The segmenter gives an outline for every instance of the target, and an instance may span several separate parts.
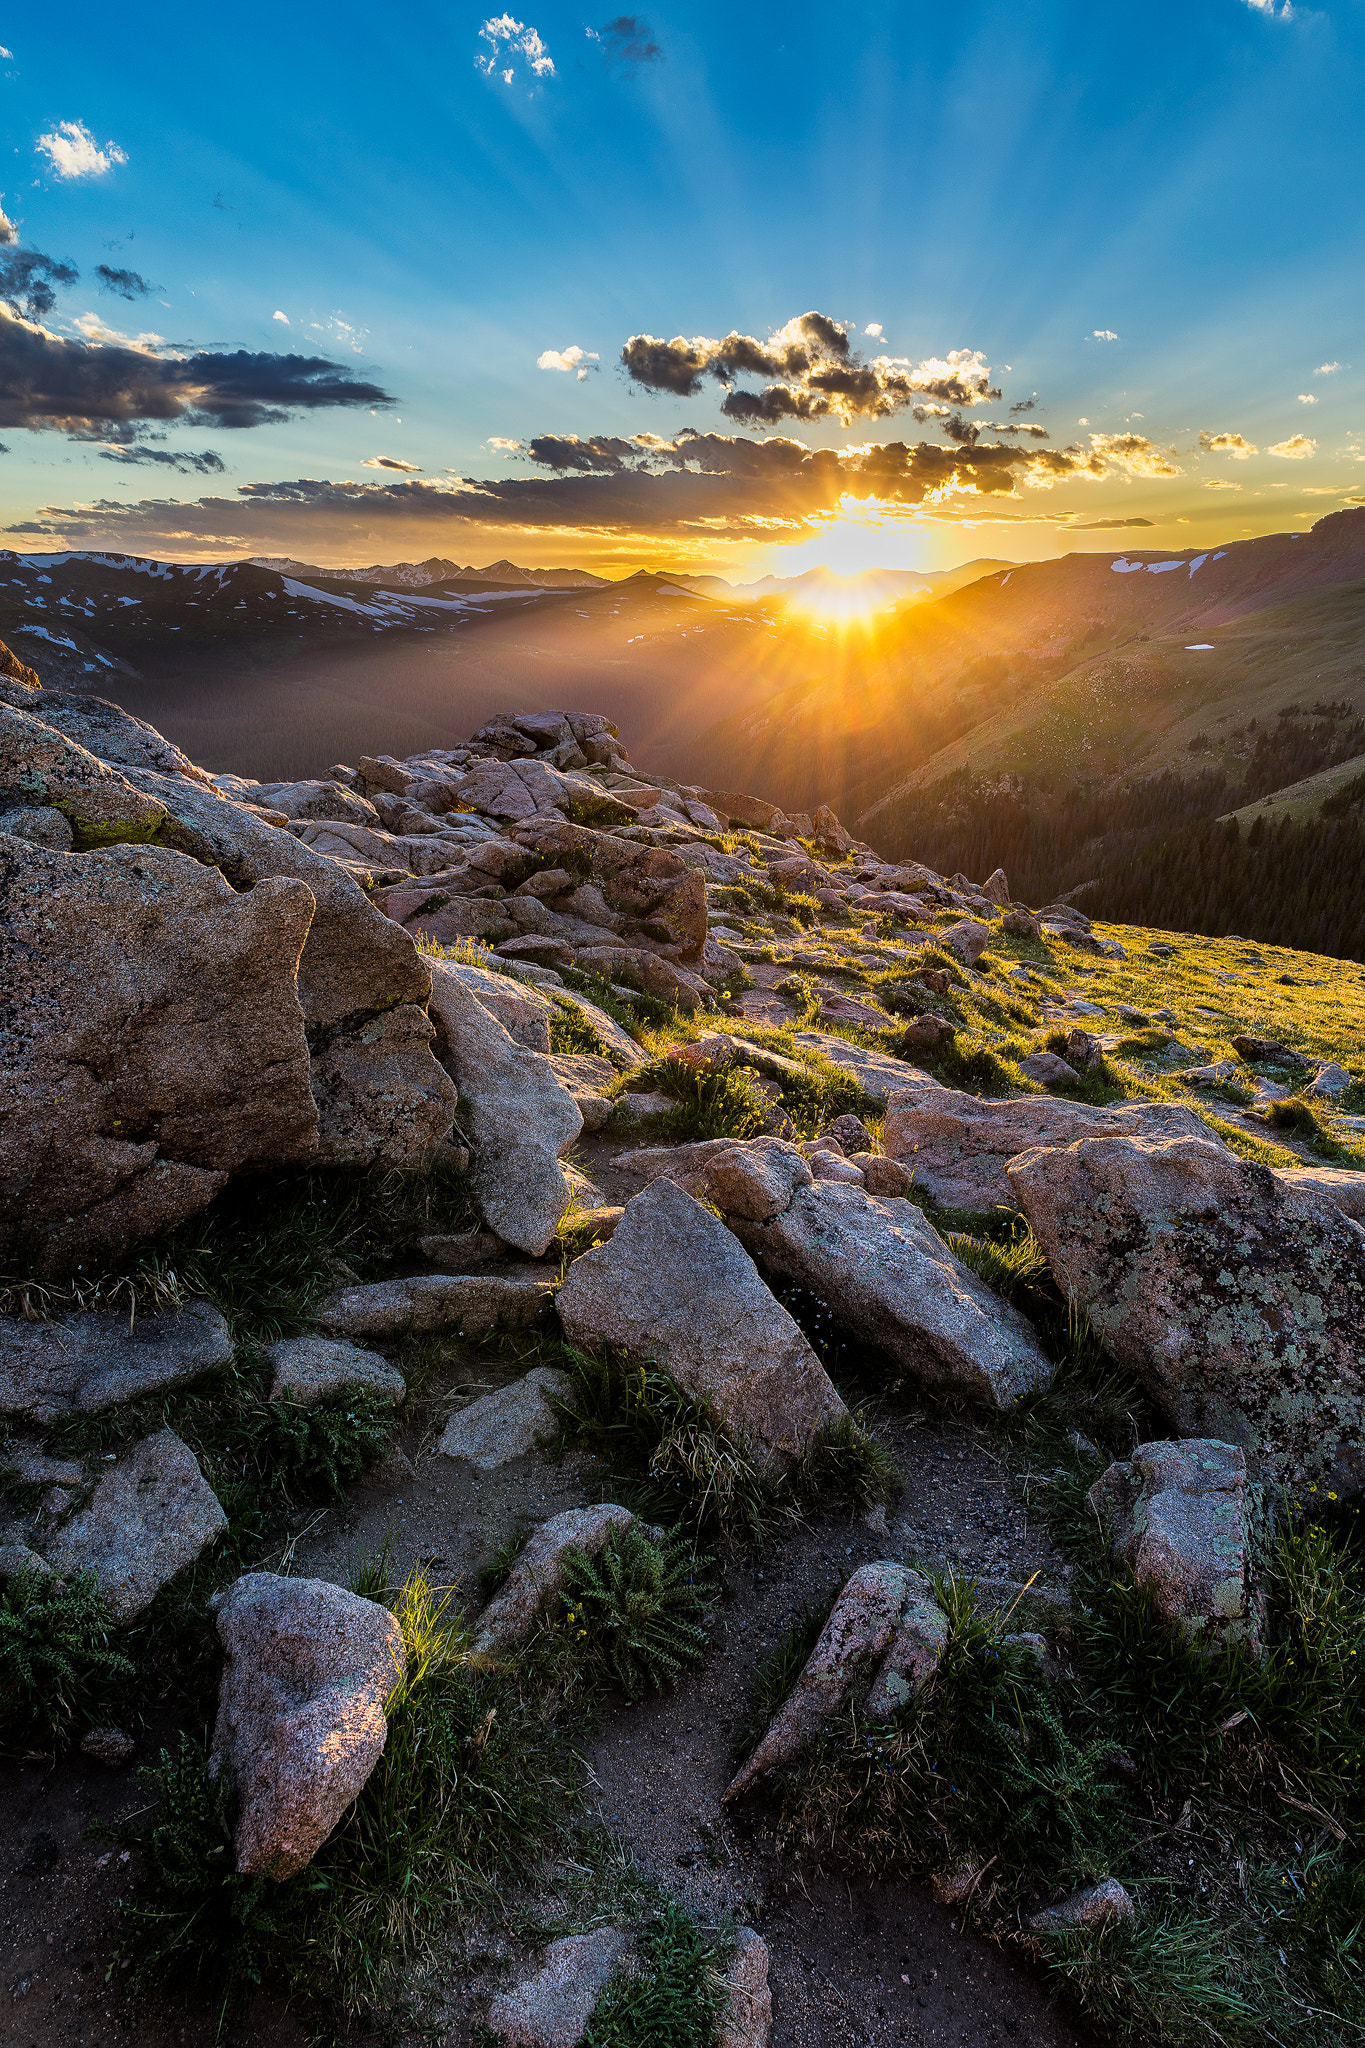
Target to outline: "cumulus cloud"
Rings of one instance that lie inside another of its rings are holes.
[[[66,340],[0,306],[0,426],[67,430],[100,422],[189,418],[222,427],[244,428],[282,421],[292,414],[339,406],[383,406],[394,402],[380,386],[352,377],[325,357],[248,352],[164,353],[123,340]]]
[[[1301,393],[1297,395],[1299,403],[1307,405],[1313,405],[1317,403],[1318,399],[1316,394],[1307,394]]]
[[[506,456],[522,452],[524,444],[521,440],[498,436],[493,436],[488,439],[485,445]]]
[[[56,305],[54,286],[67,286],[77,282],[80,274],[73,264],[55,259],[35,250],[21,250],[12,242],[0,247],[0,302],[18,316],[33,321],[42,320]]]
[[[2,206],[0,206],[0,247],[15,242],[18,237],[18,232],[15,226],[5,214]]]
[[[698,396],[709,377],[727,390],[721,412],[735,423],[761,427],[833,417],[846,426],[856,418],[883,418],[913,406],[917,398],[934,398],[949,406],[970,407],[1000,398],[980,351],[957,350],[918,364],[881,355],[867,362],[851,345],[847,328],[814,309],[793,319],[764,342],[735,331],[720,339],[678,336],[669,341],[643,333],[627,339],[620,358],[632,382],[680,397]],[[759,393],[735,388],[739,377],[774,379]]]
[[[883,324],[879,322],[874,322],[866,325],[863,330],[865,335],[880,339],[883,334]]]
[[[1314,370],[1313,375],[1318,376],[1326,376],[1338,374],[1343,366],[1336,360],[1319,366]]]
[[[1115,342],[1120,339],[1119,335],[1111,330],[1092,330],[1092,338],[1100,341]]]
[[[1280,442],[1270,445],[1267,451],[1270,455],[1292,460],[1304,460],[1315,454],[1317,442],[1301,434],[1296,434]]]
[[[1239,460],[1245,460],[1258,452],[1258,448],[1240,433],[1228,431],[1207,431],[1200,431],[1198,438],[1200,448],[1207,454],[1225,454]]]
[[[129,466],[158,466],[183,474],[196,473],[205,474],[222,473],[225,469],[225,463],[215,451],[207,449],[199,452],[166,450],[149,445],[145,442],[119,440],[108,443],[98,451],[101,458]]]
[[[485,20],[479,31],[479,37],[490,45],[488,53],[476,53],[475,66],[486,76],[500,75],[504,85],[513,85],[519,65],[524,65],[536,79],[556,76],[555,65],[538,31],[505,13]]]
[[[272,314],[272,320],[279,322],[287,326],[291,324],[288,316],[281,310],[276,309]]]
[[[1090,439],[1095,453],[1103,459],[1112,462],[1129,475],[1163,479],[1179,476],[1182,472],[1148,437],[1134,433],[1098,434],[1091,432]]]
[[[1245,4],[1268,19],[1287,22],[1296,18],[1296,12],[1291,0],[1245,0]]]
[[[1206,480],[1203,487],[1212,490],[1240,490],[1244,487],[1238,482],[1231,479],[1218,477]]]
[[[632,65],[656,62],[662,57],[662,51],[646,21],[637,15],[622,15],[605,24],[599,31],[588,30],[589,37],[601,44],[609,62],[617,61]]]
[[[562,350],[548,349],[542,352],[537,359],[537,367],[544,370],[568,373],[575,372],[579,381],[584,381],[599,360],[598,352],[588,352],[576,344]]]
[[[396,458],[383,456],[365,459],[362,466],[393,472],[400,472],[406,474],[420,474],[421,466]]]
[[[111,140],[101,150],[91,132],[82,121],[58,122],[53,130],[37,139],[34,152],[47,156],[52,174],[63,181],[104,176],[115,166],[127,163],[127,155]]]
[[[101,280],[101,289],[114,293],[130,301],[147,296],[160,288],[152,285],[138,273],[130,269],[117,268],[102,263],[96,266],[96,274]]]

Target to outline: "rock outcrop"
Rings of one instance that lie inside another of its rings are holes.
[[[1256,1512],[1248,1484],[1245,1455],[1239,1447],[1206,1438],[1140,1444],[1126,1461],[1112,1463],[1088,1493],[1088,1504],[1102,1523],[1111,1553],[1131,1566],[1136,1581],[1151,1592],[1157,1608],[1174,1631],[1214,1652],[1232,1642],[1258,1653],[1264,1618],[1264,1596],[1253,1583]]]
[[[472,1649],[477,1656],[504,1652],[529,1634],[540,1615],[563,1585],[566,1556],[573,1551],[595,1558],[615,1529],[624,1534],[637,1519],[629,1510],[610,1502],[566,1511],[551,1518],[534,1531],[500,1590],[495,1594],[481,1616]]]
[[[0,1319],[0,1414],[25,1414],[44,1424],[71,1413],[98,1413],[156,1390],[188,1382],[229,1362],[233,1348],[228,1324],[208,1302],[195,1301],[178,1311],[145,1316],[130,1323],[122,1317],[90,1312],[52,1323]]]
[[[149,1605],[160,1590],[227,1530],[227,1518],[188,1446],[167,1428],[143,1440],[114,1464],[99,1481],[87,1506],[61,1527],[47,1549],[47,1563],[64,1576],[92,1570],[103,1599],[117,1622],[128,1622]]]

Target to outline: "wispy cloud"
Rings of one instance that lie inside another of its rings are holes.
[[[523,451],[524,444],[521,440],[498,436],[493,436],[488,439],[485,445],[502,455],[509,456]]]
[[[1115,464],[1129,475],[1165,479],[1179,476],[1182,472],[1148,437],[1134,433],[1097,434],[1092,432],[1090,436],[1092,447],[1098,456]]]
[[[1200,447],[1205,453],[1230,455],[1233,459],[1244,460],[1258,453],[1258,447],[1237,431],[1200,431],[1198,438]]]
[[[500,75],[504,84],[510,86],[514,83],[519,66],[525,66],[536,80],[556,76],[555,65],[538,31],[505,13],[501,16],[488,18],[479,30],[479,37],[490,45],[488,54],[476,53],[475,66],[486,76]]]
[[[597,30],[587,29],[588,38],[601,44],[609,64],[617,61],[632,66],[659,61],[663,53],[648,24],[643,18],[635,15],[620,15]]]
[[[1317,442],[1298,433],[1280,442],[1270,445],[1267,451],[1270,455],[1293,460],[1304,460],[1315,454]]]
[[[39,251],[18,249],[12,238],[0,247],[0,301],[18,316],[35,322],[47,316],[56,305],[55,287],[72,285],[80,278],[75,264],[55,259]]]
[[[58,122],[53,130],[38,137],[34,150],[46,156],[53,175],[64,181],[103,176],[116,166],[127,163],[126,153],[111,140],[101,149],[90,131],[82,121]]]
[[[1135,516],[1124,518],[1111,518],[1087,521],[1073,519],[1065,522],[1066,530],[1107,530],[1131,528],[1149,528],[1155,523],[1147,517]]]
[[[375,468],[380,470],[408,474],[421,474],[421,466],[396,458],[382,456],[365,459],[362,466]]]
[[[650,389],[682,397],[698,396],[709,378],[726,389],[722,413],[736,423],[760,427],[832,417],[847,425],[857,418],[886,417],[913,406],[917,398],[933,398],[949,406],[970,407],[999,399],[1001,392],[991,384],[991,371],[980,351],[959,350],[918,363],[878,355],[869,362],[851,346],[847,327],[816,310],[795,317],[765,341],[734,331],[722,338],[631,336],[623,346],[620,359],[632,381]],[[740,377],[775,379],[757,393],[735,388]]]
[[[1093,330],[1090,338],[1106,342],[1117,342],[1120,338],[1117,333],[1111,330]]]
[[[1245,4],[1266,18],[1286,22],[1296,19],[1296,11],[1291,0],[1245,0]]]
[[[1205,480],[1204,488],[1211,490],[1242,490],[1242,483],[1226,478],[1219,477]]]
[[[102,263],[96,266],[96,274],[102,282],[100,288],[132,301],[139,297],[147,296],[161,287],[151,285],[142,275],[130,269],[113,267]]]
[[[196,473],[205,474],[222,473],[226,467],[220,456],[212,449],[198,452],[176,451],[151,446],[144,442],[118,442],[110,442],[99,449],[100,458],[128,466],[158,466],[183,474]]]

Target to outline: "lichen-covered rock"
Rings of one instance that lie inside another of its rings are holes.
[[[782,1465],[802,1456],[818,1431],[847,1412],[801,1330],[764,1285],[749,1255],[717,1216],[666,1178],[659,1178],[627,1204],[612,1238],[575,1259],[555,1303],[569,1341],[652,1361],[681,1388],[709,1405],[724,1428],[765,1463]]]
[[[195,1300],[181,1310],[141,1317],[131,1324],[122,1316],[85,1312],[52,1324],[0,1318],[0,1414],[28,1414],[44,1424],[70,1413],[97,1413],[162,1388],[181,1384],[226,1364],[232,1356],[232,1339],[226,1320],[210,1303]]]
[[[742,1243],[765,1270],[793,1279],[829,1304],[842,1326],[890,1356],[922,1383],[1006,1410],[1025,1394],[1049,1386],[1055,1370],[1026,1320],[961,1263],[917,1207],[900,1199],[877,1200],[858,1186],[842,1184],[831,1170],[848,1163],[817,1153],[808,1165],[795,1148],[775,1138],[761,1138],[720,1155],[708,1169],[708,1188]]]
[[[531,1536],[504,1584],[482,1613],[473,1647],[475,1655],[488,1655],[506,1651],[529,1634],[539,1615],[563,1584],[565,1557],[573,1550],[595,1558],[615,1529],[624,1534],[637,1519],[628,1509],[611,1503],[566,1510],[541,1525]]]
[[[288,1400],[310,1407],[334,1393],[365,1389],[396,1405],[404,1400],[407,1386],[400,1372],[381,1355],[344,1340],[305,1336],[276,1341],[265,1348],[265,1356],[272,1369],[270,1401]]]
[[[146,768],[208,786],[212,779],[155,728],[108,699],[45,689],[39,698],[20,706],[103,762],[119,769]]]
[[[1159,1611],[1174,1630],[1214,1652],[1225,1643],[1240,1643],[1258,1654],[1265,1604],[1253,1584],[1254,1507],[1249,1497],[1245,1455],[1241,1448],[1209,1438],[1139,1444],[1128,1461],[1113,1462],[1087,1495],[1089,1505],[1102,1523],[1111,1552],[1132,1567],[1137,1582],[1149,1590]]]
[[[1076,1297],[1109,1352],[1132,1371],[1181,1432],[1243,1445],[1262,1475],[1297,1486],[1315,1482],[1352,1495],[1365,1484],[1365,1231],[1333,1205],[1286,1187],[1271,1170],[1202,1140],[1105,1137],[1030,1151],[1010,1162],[1009,1179],[1063,1291]]]
[[[385,1702],[406,1671],[406,1653],[400,1625],[388,1609],[327,1582],[254,1573],[241,1577],[212,1603],[226,1658],[212,1749],[215,1768],[228,1771],[240,1804],[234,1839],[239,1873],[285,1879],[307,1865],[366,1783],[386,1744]]]
[[[899,1563],[881,1561],[861,1566],[846,1583],[792,1691],[758,1745],[725,1794],[727,1800],[737,1797],[770,1771],[792,1762],[851,1699],[858,1701],[870,1719],[885,1720],[933,1677],[947,1642],[947,1621],[925,1578]]]
[[[517,1044],[542,1055],[551,1054],[549,1022],[557,1013],[549,999],[508,975],[464,963],[432,959],[433,1008],[439,1008],[441,984],[452,979],[470,990]]]
[[[404,1003],[325,1038],[312,1054],[310,1082],[319,1117],[318,1163],[336,1165],[380,1164],[416,1170],[426,1163],[451,1131],[458,1099],[457,1089],[434,1056],[435,1026],[415,1003]]]
[[[81,746],[27,711],[0,704],[0,807],[35,806],[55,808],[69,820],[78,848],[85,849],[121,842],[145,842],[158,835],[166,810]]]
[[[0,844],[0,1258],[27,1246],[47,1273],[108,1256],[201,1210],[231,1174],[299,1163],[317,1153],[317,1113],[309,1087],[308,1052],[294,978],[315,907],[308,888],[294,879],[265,880],[247,895],[235,895],[221,875],[170,849],[118,845],[82,855],[56,854],[9,837]]]
[[[128,1622],[149,1605],[159,1591],[227,1530],[227,1519],[189,1447],[167,1428],[139,1442],[103,1474],[87,1506],[60,1529],[47,1548],[48,1563],[65,1577],[93,1570],[101,1596],[117,1622]]]

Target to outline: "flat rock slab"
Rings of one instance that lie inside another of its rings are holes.
[[[1087,1502],[1104,1527],[1111,1552],[1131,1566],[1138,1582],[1150,1590],[1157,1608],[1172,1630],[1215,1652],[1226,1642],[1240,1643],[1258,1654],[1265,1607],[1251,1587],[1252,1522],[1245,1454],[1239,1447],[1206,1438],[1139,1444],[1128,1461],[1114,1462],[1089,1491]]]
[[[809,1051],[817,1053],[855,1078],[869,1102],[878,1110],[886,1110],[891,1095],[908,1090],[923,1089],[937,1091],[940,1085],[927,1075],[888,1054],[868,1049],[836,1035],[812,1030],[805,1030],[792,1033],[793,1043]]]
[[[64,1576],[93,1570],[102,1597],[117,1622],[128,1622],[149,1605],[159,1591],[227,1530],[227,1518],[189,1448],[171,1430],[163,1430],[141,1441],[102,1476],[86,1508],[60,1529],[48,1547],[48,1563]]]
[[[265,1354],[273,1369],[270,1401],[291,1400],[309,1407],[334,1393],[366,1388],[396,1406],[406,1397],[406,1384],[400,1372],[380,1354],[341,1340],[312,1337],[285,1339],[267,1347]]]
[[[214,1766],[229,1771],[240,1803],[234,1838],[239,1872],[283,1879],[303,1868],[322,1846],[375,1767],[387,1740],[385,1702],[407,1668],[401,1627],[389,1610],[329,1582],[254,1573],[242,1576],[212,1602],[226,1658],[212,1748]]]
[[[496,1329],[531,1328],[548,1318],[551,1299],[548,1285],[537,1281],[480,1274],[442,1275],[420,1276],[348,1288],[326,1298],[316,1312],[322,1328],[350,1337],[396,1337],[411,1331],[445,1329],[474,1340]]]
[[[1009,1164],[1010,1181],[1064,1293],[1075,1296],[1110,1354],[1131,1370],[1182,1434],[1242,1444],[1263,1476],[1296,1488],[1314,1484],[1347,1496],[1365,1488],[1365,1230],[1333,1205],[1286,1187],[1270,1169],[1194,1138],[1106,1137],[1029,1151]]]
[[[828,1164],[849,1165],[817,1153],[808,1166],[797,1149],[777,1139],[762,1138],[718,1156],[708,1171],[708,1191],[745,1247],[764,1269],[795,1280],[827,1302],[840,1324],[889,1355],[918,1381],[939,1391],[957,1393],[1004,1412],[1023,1395],[1050,1385],[1056,1369],[1041,1348],[1029,1323],[956,1258],[921,1210],[899,1197],[881,1200],[828,1174]]]
[[[496,2040],[510,2048],[575,2048],[584,2040],[593,2012],[612,1977],[631,1953],[634,1939],[625,1931],[612,1926],[557,1940],[543,1952],[537,1972],[492,2001],[487,2017],[487,2027]]]
[[[1280,1183],[1305,1198],[1330,1201],[1343,1213],[1358,1222],[1365,1223],[1365,1172],[1329,1167],[1275,1168],[1276,1178]]]
[[[1067,1145],[1082,1137],[1126,1134],[1167,1137],[1196,1137],[1218,1142],[1194,1112],[1178,1105],[1135,1103],[1103,1109],[1044,1096],[1001,1100],[981,1099],[957,1090],[934,1089],[892,1096],[885,1125],[884,1152],[913,1171],[916,1187],[942,1207],[980,1213],[1002,1206],[1014,1209],[1020,1206],[1005,1169],[1013,1156],[1037,1145]]]
[[[145,1317],[131,1326],[123,1318],[87,1312],[57,1323],[30,1323],[8,1318],[0,1320],[0,1413],[30,1414],[44,1424],[68,1413],[96,1413],[161,1388],[180,1384],[228,1363],[233,1351],[230,1329],[221,1314],[207,1302],[196,1300],[179,1311]]]
[[[818,1431],[847,1412],[807,1340],[761,1279],[751,1258],[722,1220],[668,1179],[659,1178],[628,1203],[611,1239],[574,1260],[555,1304],[569,1341],[655,1362],[678,1386],[710,1406],[723,1427],[767,1464],[789,1463],[803,1454]]]
[[[569,1551],[580,1551],[590,1557],[597,1556],[614,1529],[624,1533],[633,1526],[636,1518],[628,1509],[610,1502],[565,1511],[541,1525],[531,1536],[503,1586],[484,1609],[473,1646],[478,1655],[506,1651],[529,1634],[541,1612],[563,1583],[564,1560]]]
[[[561,1422],[550,1395],[566,1401],[572,1384],[569,1374],[549,1367],[538,1367],[510,1386],[479,1399],[451,1416],[440,1442],[441,1452],[487,1473],[535,1451],[540,1444],[557,1436]]]

